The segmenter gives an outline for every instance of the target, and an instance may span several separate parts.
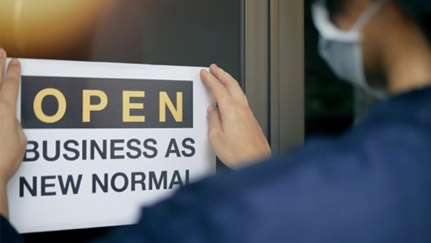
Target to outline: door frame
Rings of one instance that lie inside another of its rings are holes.
[[[243,0],[242,29],[242,73],[243,80],[242,84],[249,101],[250,106],[269,141],[274,152],[291,150],[301,145],[304,140],[304,0]]]

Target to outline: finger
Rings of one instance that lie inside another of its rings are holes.
[[[3,78],[4,72],[4,70],[5,64],[7,55],[5,50],[1,48],[0,49],[0,85]]]
[[[201,78],[210,90],[219,106],[223,110],[227,103],[231,101],[232,97],[224,86],[219,80],[206,70],[202,69],[200,73]]]
[[[221,68],[219,68],[216,64],[212,64],[210,67],[210,71],[226,88],[229,92],[233,98],[240,102],[245,102],[246,100],[245,95],[238,83],[232,76]]]
[[[17,98],[18,94],[20,77],[21,73],[21,67],[19,61],[16,59],[12,59],[9,64],[6,75],[5,75],[4,79],[1,84],[0,91],[0,97],[1,97],[8,102],[13,105],[16,106]]]

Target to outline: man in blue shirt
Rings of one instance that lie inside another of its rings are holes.
[[[99,241],[106,242],[334,242],[431,242],[431,46],[420,26],[420,21],[409,14],[396,1],[350,0],[328,0],[314,3],[313,18],[320,35],[319,52],[336,74],[360,87],[371,95],[383,100],[363,120],[343,136],[310,140],[294,154],[276,157],[251,166],[250,161],[262,161],[269,156],[269,146],[248,106],[246,98],[235,80],[226,72],[214,65],[210,66],[210,72],[202,71],[201,77],[216,99],[218,106],[208,108],[209,137],[214,150],[224,163],[233,168],[247,167],[240,170],[217,175],[180,189],[174,196],[151,207],[143,209],[140,221],[135,225],[116,229]],[[19,75],[19,63],[14,59],[3,78],[0,92],[0,213],[7,218],[5,185],[20,164],[26,140],[16,119],[10,119],[14,114]],[[1,219],[2,237],[19,241],[19,236],[6,220]],[[430,1],[417,1],[417,13],[429,9]],[[5,53],[0,51],[0,74],[3,70]]]

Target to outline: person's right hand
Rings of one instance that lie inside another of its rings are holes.
[[[25,151],[26,143],[26,139],[21,126],[17,118],[16,110],[21,68],[18,60],[13,58],[10,62],[5,75],[3,75],[4,73],[6,62],[6,52],[2,49],[0,49],[0,187],[5,187],[10,178],[15,174],[21,163]]]
[[[241,89],[237,81],[229,74],[214,64],[210,66],[210,72],[202,69],[200,74],[203,81],[211,91],[216,101],[218,107],[212,106],[208,108],[208,115],[209,129],[208,134],[213,150],[223,163],[232,168],[239,168],[254,162],[260,161],[270,156],[271,152],[270,147],[257,121],[248,104],[247,98]]]

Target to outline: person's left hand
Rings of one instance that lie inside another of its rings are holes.
[[[5,187],[10,178],[13,176],[20,166],[25,151],[26,143],[26,139],[21,126],[17,118],[16,111],[17,107],[16,106],[19,87],[20,75],[21,69],[19,61],[13,58],[10,62],[5,75],[3,75],[6,64],[6,52],[2,49],[0,49],[0,187]]]

